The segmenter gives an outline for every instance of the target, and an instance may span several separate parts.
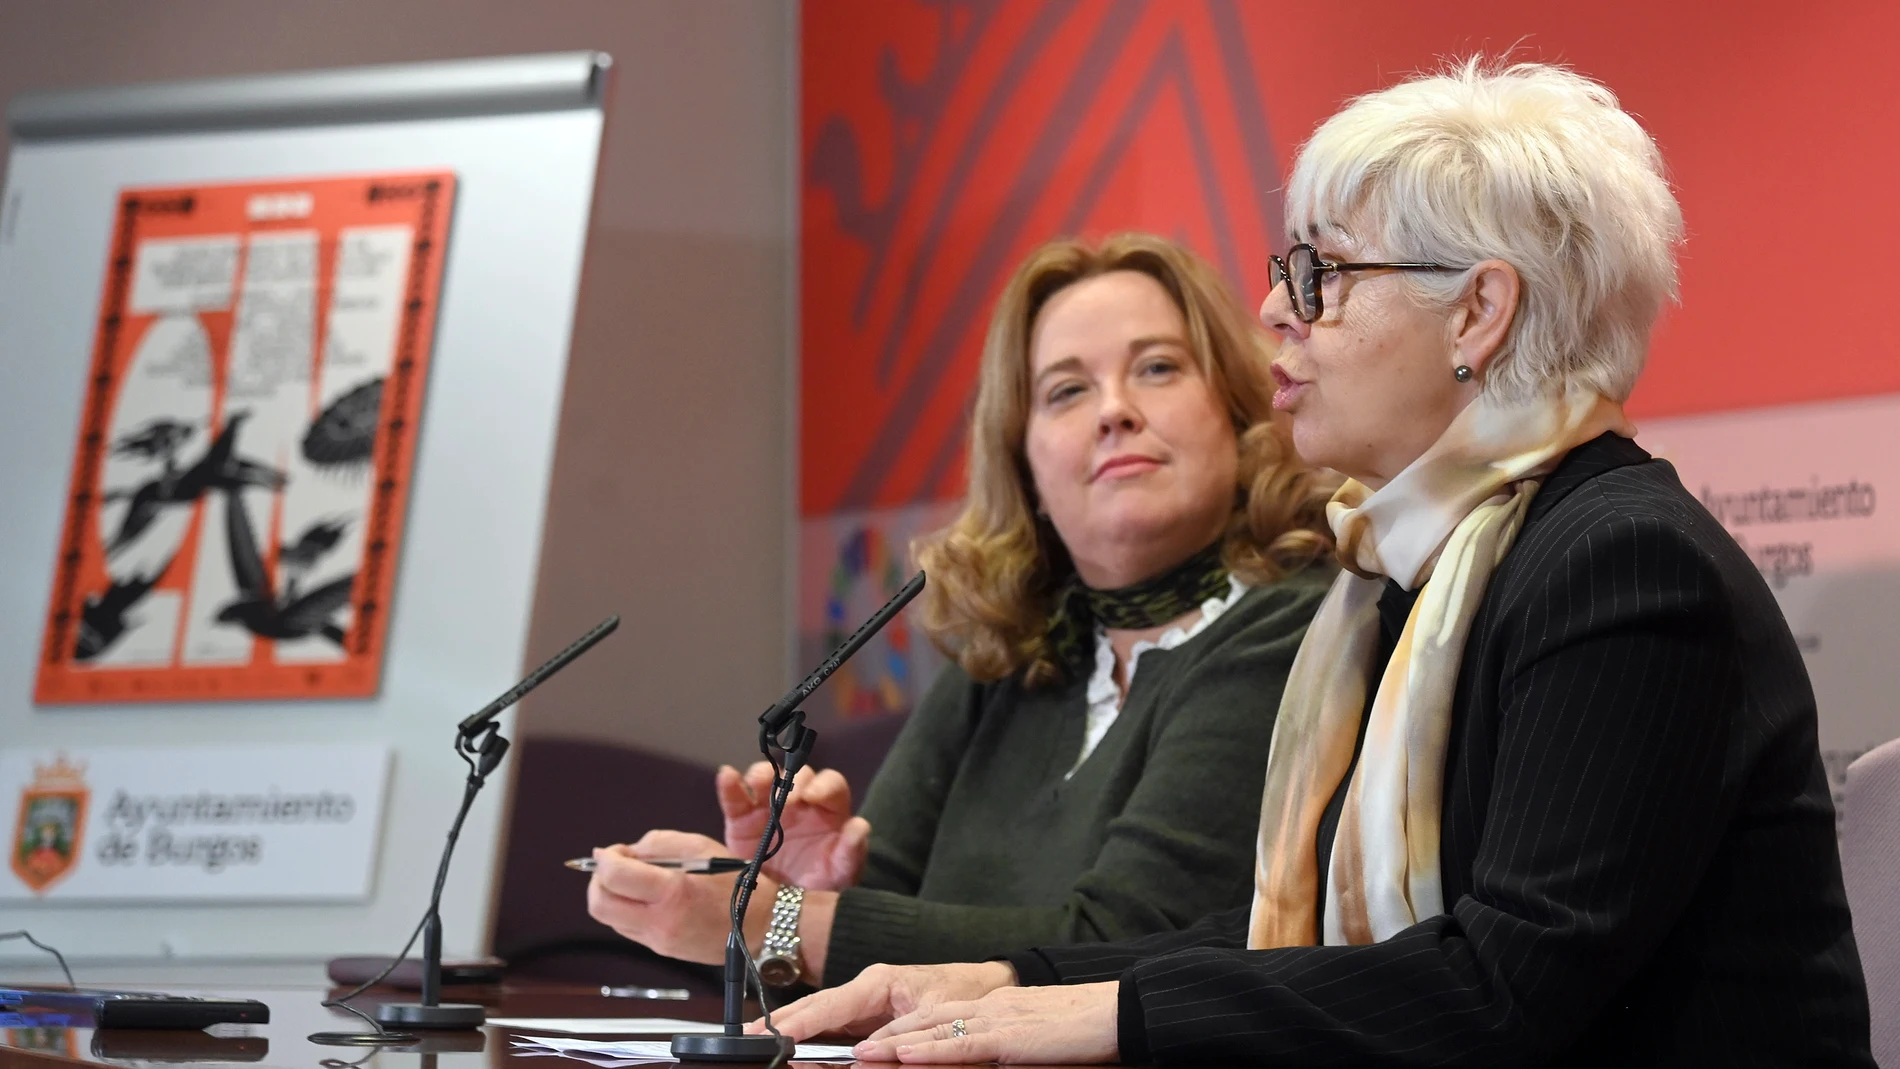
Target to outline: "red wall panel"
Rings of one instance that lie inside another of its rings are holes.
[[[1640,418],[1900,391],[1900,365],[1885,317],[1900,276],[1900,202],[1891,191],[1900,145],[1891,102],[1900,99],[1900,68],[1887,55],[1900,40],[1900,5],[1860,0],[1796,7],[1781,3],[1673,4],[1611,0],[1586,5],[1475,0],[1455,6],[1381,0],[1334,6],[1239,0],[805,0],[802,17],[801,512],[807,517],[951,498],[960,491],[962,427],[990,302],[1015,261],[1053,234],[1147,228],[1184,239],[1224,270],[1249,302],[1264,295],[1267,253],[1280,247],[1278,187],[1301,140],[1345,100],[1445,58],[1479,51],[1568,64],[1609,84],[1661,143],[1689,225],[1682,261],[1683,305],[1668,314],[1632,410]]]

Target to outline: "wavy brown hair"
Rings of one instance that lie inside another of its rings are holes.
[[[968,489],[961,514],[945,529],[914,540],[912,553],[930,578],[923,596],[922,623],[935,645],[978,681],[998,680],[1022,670],[1031,687],[1057,680],[1063,672],[1046,643],[1056,592],[1075,574],[1066,549],[1047,520],[1039,518],[1024,446],[1030,403],[1030,344],[1037,315],[1053,294],[1073,284],[1114,271],[1136,271],[1156,279],[1183,314],[1193,359],[1234,422],[1239,452],[1235,507],[1224,536],[1222,558],[1229,570],[1251,584],[1271,582],[1326,555],[1332,545],[1322,510],[1336,482],[1298,462],[1284,428],[1272,421],[1267,337],[1213,269],[1182,246],[1150,234],[1123,233],[1094,244],[1074,239],[1053,240],[1036,249],[1015,272],[997,301],[985,341],[969,438]]]

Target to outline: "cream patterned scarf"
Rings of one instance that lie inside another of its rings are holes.
[[[1502,404],[1482,396],[1464,409],[1432,447],[1378,492],[1348,480],[1327,508],[1345,566],[1314,620],[1290,670],[1271,745],[1263,799],[1249,948],[1312,945],[1364,944],[1381,940],[1445,910],[1439,868],[1443,775],[1454,689],[1468,630],[1493,571],[1510,548],[1540,482],[1569,450],[1610,430],[1630,438],[1634,433],[1618,404],[1585,389],[1524,404]],[[1378,603],[1385,577],[1420,592],[1376,690],[1358,766],[1351,763],[1379,636]],[[1321,814],[1350,768],[1352,773],[1331,854],[1324,904],[1319,902],[1316,839]]]

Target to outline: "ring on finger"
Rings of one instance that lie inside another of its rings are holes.
[[[954,1038],[960,1038],[964,1037],[968,1034],[965,1020],[960,1018],[951,1021],[951,1036]]]

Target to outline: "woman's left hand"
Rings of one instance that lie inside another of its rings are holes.
[[[854,1048],[853,1054],[861,1060],[951,1064],[999,1063],[1055,1064],[1107,1064],[1119,1060],[1117,1023],[1118,981],[1082,985],[999,988],[977,1000],[939,1003],[895,1019]],[[954,1022],[962,1020],[965,1034],[954,1036]]]
[[[722,856],[726,846],[706,836],[676,831],[650,831],[632,846],[617,845],[594,850],[598,865],[588,890],[589,914],[624,936],[663,955],[687,961],[712,964],[722,962],[729,929],[729,899],[736,876],[691,874],[647,864],[641,858],[685,858]],[[778,886],[770,880],[761,879],[748,912],[746,930],[749,946],[760,937]]]

